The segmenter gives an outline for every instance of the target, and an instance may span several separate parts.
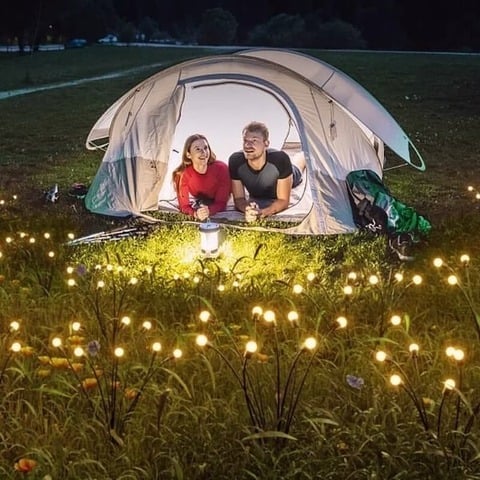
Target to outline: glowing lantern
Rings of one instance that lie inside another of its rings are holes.
[[[210,221],[200,224],[200,241],[201,251],[204,256],[208,258],[214,258],[218,256],[219,244],[219,236],[220,228],[218,224]]]

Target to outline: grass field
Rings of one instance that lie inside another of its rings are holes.
[[[84,141],[95,120],[121,95],[155,70],[0,100],[0,171],[0,478],[73,479],[399,479],[480,479],[480,393],[479,200],[474,199],[480,180],[477,162],[480,63],[475,56],[379,53],[309,52],[349,73],[381,101],[405,129],[427,161],[425,174],[410,168],[389,170],[384,178],[393,192],[431,220],[434,229],[412,263],[400,264],[387,254],[384,239],[362,235],[298,238],[247,231],[227,231],[224,254],[216,260],[203,260],[197,255],[198,231],[190,225],[170,225],[152,231],[148,236],[101,244],[67,246],[68,234],[79,236],[116,226],[119,222],[89,214],[80,202],[65,195],[73,182],[91,182],[102,156],[85,150]],[[88,77],[208,53],[191,49],[129,49],[96,46],[72,51],[46,52],[24,57],[0,55],[0,91]],[[61,196],[56,204],[44,202],[43,191],[58,182]]]

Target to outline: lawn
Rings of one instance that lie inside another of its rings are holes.
[[[305,238],[227,229],[222,256],[203,260],[198,254],[198,230],[192,225],[172,224],[152,229],[145,236],[98,244],[68,245],[69,239],[118,226],[119,221],[93,215],[66,193],[74,182],[90,183],[102,157],[85,149],[84,143],[90,127],[113,101],[159,67],[143,69],[126,76],[1,100],[0,255],[0,478],[84,479],[480,479],[479,366],[480,317],[479,214],[475,194],[480,182],[476,161],[480,66],[476,56],[329,52],[311,52],[354,77],[381,101],[405,129],[426,159],[426,173],[409,168],[387,170],[384,180],[394,193],[430,219],[434,227],[427,241],[418,247],[416,261],[402,265],[387,253],[384,239],[362,234]],[[0,91],[63,81],[188,58],[204,52],[170,48],[137,50],[98,46],[62,52],[45,52],[26,57],[0,56]],[[61,193],[58,203],[45,202],[43,192],[57,182]]]

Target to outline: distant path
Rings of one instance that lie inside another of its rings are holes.
[[[107,79],[120,77],[157,67],[161,66],[165,63],[156,63],[148,65],[110,73],[87,78],[62,82],[31,87],[7,91],[0,91],[0,100],[6,99],[12,97],[36,92],[61,88],[79,85],[86,83]]]
[[[0,100],[31,93],[48,90],[67,87],[112,78],[116,78],[163,65],[163,62],[149,65],[92,77],[88,78],[38,86],[6,91],[0,91]],[[437,52],[403,51],[397,51],[351,50],[330,50],[337,52],[366,53],[393,54],[412,54],[435,55],[453,55],[476,56],[480,55],[478,52]],[[203,46],[181,45],[162,45],[133,43],[128,46],[144,47],[165,47],[190,48],[194,47],[199,48],[206,48],[214,50],[238,50],[240,47],[224,46]],[[113,46],[126,46],[128,45],[119,42]],[[242,47],[245,48],[253,48],[251,47]]]

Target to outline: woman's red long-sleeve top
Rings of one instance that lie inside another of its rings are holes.
[[[212,202],[208,205],[211,216],[226,209],[226,205],[230,195],[231,189],[231,184],[228,166],[224,163],[220,161],[215,161],[208,165],[206,173],[203,174],[199,173],[190,165],[183,171],[180,178],[177,196],[180,210],[183,213],[193,216],[195,211],[192,207],[192,198],[203,200],[207,199]]]

